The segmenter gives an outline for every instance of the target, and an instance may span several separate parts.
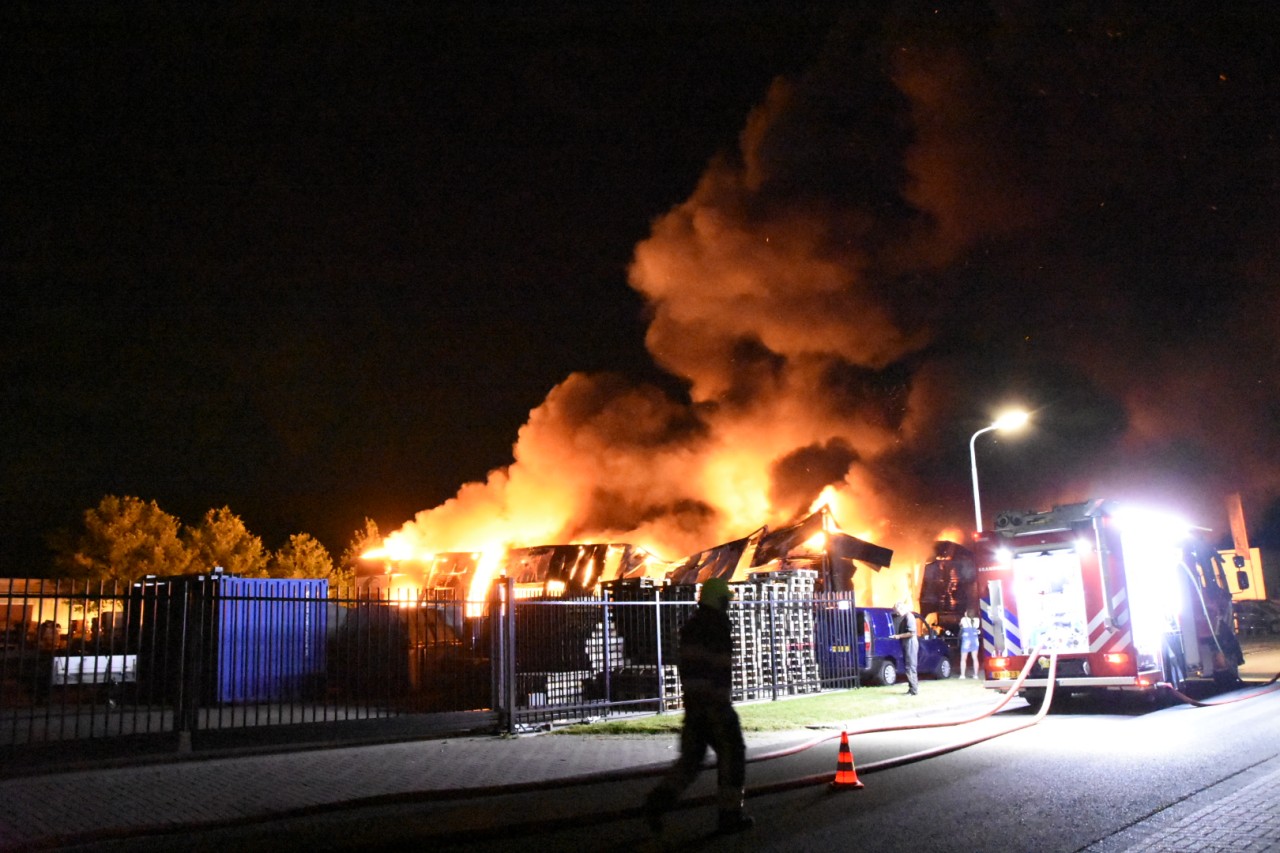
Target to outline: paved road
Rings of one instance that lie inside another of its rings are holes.
[[[674,757],[673,739],[541,735],[511,739],[484,737],[197,760],[38,775],[0,781],[5,814],[0,817],[0,848],[11,850],[81,847],[88,849],[347,849],[432,840],[439,849],[511,849],[510,833],[498,831],[490,842],[478,837],[502,824],[526,833],[538,830],[538,850],[628,849],[649,839],[634,810],[656,773]],[[1155,797],[1126,797],[1124,779],[1081,771],[1076,786],[1114,788],[1129,810],[1104,834],[1087,835],[1090,844],[1039,847],[1112,853],[1121,850],[1206,849],[1205,814],[1224,832],[1222,849],[1280,849],[1280,810],[1250,808],[1265,803],[1280,771],[1274,721],[1280,709],[1280,691],[1230,708],[1178,708],[1155,713],[1050,716],[1063,748],[1054,758],[1066,768],[1081,756],[1071,739],[1097,740],[1100,732],[1123,730],[1127,741],[1116,748],[1150,748],[1168,786]],[[1024,760],[1012,737],[912,768],[878,774],[863,772],[868,790],[831,795],[821,784],[754,799],[751,805],[763,822],[749,839],[709,839],[702,834],[711,812],[703,805],[673,815],[674,845],[725,850],[749,842],[752,849],[803,850],[837,842],[851,825],[862,832],[937,812],[938,800],[921,793],[895,799],[900,783],[928,793],[959,774],[972,781],[973,839],[991,839],[991,826],[1012,818],[991,812],[991,791],[1005,785],[1013,803],[1035,780],[1008,777],[1000,762]],[[789,732],[751,739],[752,757],[793,751],[818,738],[823,744],[751,765],[751,785],[834,772],[837,730]],[[1171,754],[1150,736],[1162,726],[1180,729],[1215,718],[1237,720],[1243,735],[1264,727],[1266,736],[1253,743],[1250,761],[1223,760],[1214,738],[1200,737],[1185,755]],[[928,735],[855,737],[857,766],[956,736],[951,730]],[[956,842],[958,829],[946,824],[911,834],[915,850],[923,836]],[[989,727],[1027,721],[1030,710],[1009,711]],[[691,793],[693,799],[710,794],[711,773]],[[556,828],[556,821],[591,823],[588,831]],[[1270,667],[1267,656],[1250,655],[1254,667]],[[1068,808],[1054,819],[1078,824]],[[1107,752],[1093,748],[1090,755],[1105,764]],[[1262,824],[1245,827],[1239,811]],[[1270,846],[1241,847],[1262,837]]]

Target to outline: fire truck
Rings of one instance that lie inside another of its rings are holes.
[[[1048,654],[1058,653],[1055,696],[1098,691],[1131,691],[1153,693],[1161,682],[1181,691],[1189,678],[1211,678],[1222,686],[1236,684],[1243,657],[1235,634],[1231,596],[1220,555],[1198,529],[1172,519],[1101,499],[1035,512],[1004,511],[996,516],[994,529],[977,534],[974,545],[980,595],[986,688],[1006,689],[1034,653],[1036,657],[1023,688],[1024,698],[1037,705],[1048,686]]]

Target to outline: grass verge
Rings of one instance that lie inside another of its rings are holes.
[[[952,679],[943,681],[921,680],[918,696],[905,696],[906,684],[883,687],[871,687],[744,703],[735,705],[745,732],[766,732],[810,727],[851,725],[859,719],[888,713],[934,709],[980,702],[987,698],[993,705],[998,700],[996,692],[983,689],[978,681]],[[562,734],[613,734],[626,735],[668,734],[680,731],[684,713],[675,711],[651,716],[614,719],[569,726],[556,731]]]

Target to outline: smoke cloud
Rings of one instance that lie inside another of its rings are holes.
[[[648,351],[688,389],[683,397],[612,376],[573,374],[550,393],[517,436],[513,464],[413,520],[397,535],[435,550],[470,549],[491,542],[632,541],[672,559],[795,517],[828,485],[837,486],[836,514],[848,530],[917,560],[943,527],[972,524],[967,441],[1008,402],[1034,410],[1033,428],[1019,438],[981,438],[985,501],[1031,509],[1099,496],[1160,501],[1220,528],[1226,492],[1261,501],[1280,492],[1278,429],[1276,191],[1280,184],[1276,72],[1257,23],[1222,11],[1145,16],[1118,11],[1058,12],[1027,4],[1001,4],[984,13],[903,8],[879,22],[857,21],[831,36],[806,75],[775,81],[744,125],[738,150],[715,157],[688,199],[657,219],[635,252],[628,279],[648,302]]]

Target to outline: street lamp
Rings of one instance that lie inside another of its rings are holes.
[[[995,430],[1010,430],[1020,428],[1028,422],[1030,416],[1027,412],[1020,410],[1012,410],[1001,415],[990,425],[979,430],[972,435],[970,441],[971,470],[972,478],[975,515],[975,532],[981,532],[982,526],[975,446],[976,437],[984,433]]]

